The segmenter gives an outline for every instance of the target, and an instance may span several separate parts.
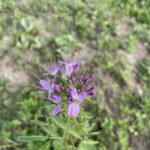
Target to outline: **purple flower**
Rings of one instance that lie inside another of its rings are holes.
[[[61,90],[61,88],[57,85],[55,83],[54,88],[54,90],[58,92],[62,91]]]
[[[79,66],[79,64],[72,60],[66,60],[68,61],[63,61],[59,63],[62,64],[62,73],[66,75],[70,75],[74,72],[78,70]]]
[[[94,92],[89,92],[88,95],[90,96],[94,96]]]
[[[76,89],[77,88],[71,87],[70,89],[71,95],[73,100],[77,100],[80,104],[87,95],[87,93],[85,92],[81,92],[79,95],[78,93]]]
[[[58,71],[59,71],[60,67],[60,65],[56,65],[52,66],[52,68],[44,75],[51,75],[56,76]]]
[[[87,86],[83,87],[83,90],[86,91],[87,95],[92,96],[94,96],[94,92],[93,91],[95,87],[94,86],[90,86],[86,85]]]
[[[49,98],[53,103],[57,104],[57,105],[53,110],[51,113],[54,117],[55,116],[61,111],[61,102],[60,104],[61,100],[61,97],[57,95],[55,95]]]
[[[80,81],[80,82],[84,84],[88,84],[92,81],[93,77],[93,74],[89,74],[89,75],[85,77],[82,75],[81,74]]]
[[[77,117],[80,109],[79,105],[77,104],[71,103],[73,104],[69,104],[68,109],[68,116]]]
[[[61,109],[61,105],[58,105],[52,110],[51,115],[56,116],[59,112],[60,114]]]
[[[57,95],[55,95],[48,98],[52,101],[52,102],[57,104],[60,103],[61,99],[61,97]]]
[[[44,74],[47,75],[51,77],[53,77],[51,81],[50,79],[50,83],[48,80],[41,80],[39,81],[40,87],[40,89],[45,91],[48,92],[48,98],[52,103],[56,105],[54,109],[52,110],[51,115],[55,116],[59,114],[61,111],[62,107],[66,108],[66,104],[68,108],[67,113],[67,115],[71,117],[78,117],[79,112],[81,108],[81,104],[85,98],[85,97],[94,95],[94,88],[91,84],[91,80],[93,79],[93,75],[92,74],[88,74],[82,73],[79,75],[76,74],[76,72],[79,68],[79,63],[71,59],[64,61],[58,61],[58,63],[52,66],[53,67]],[[57,76],[57,78],[59,78],[58,82],[59,84],[58,86],[55,82]],[[56,75],[60,72],[59,76]]]
[[[61,90],[60,89],[59,86],[54,83],[55,82],[55,78],[53,78],[51,82],[49,82],[45,80],[40,80],[39,82],[41,86],[42,91],[43,90],[48,91],[48,98],[49,98],[52,92],[56,90],[57,91]]]
[[[86,83],[92,82],[91,81],[93,78],[93,74],[89,74],[86,80]]]
[[[73,103],[69,104],[68,109],[68,116],[77,117],[80,109],[80,106],[79,106],[87,95],[87,93],[85,92],[81,92],[79,95],[78,93],[76,89],[77,88],[71,87],[70,90],[73,101]]]

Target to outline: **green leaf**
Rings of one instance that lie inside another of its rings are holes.
[[[81,139],[80,133],[77,129],[71,128],[70,128],[68,132],[75,137]]]
[[[14,126],[17,126],[21,124],[21,121],[16,119],[12,120],[11,124]]]
[[[55,124],[56,125],[61,128],[63,129],[67,128],[67,125],[63,119],[59,117],[54,118],[54,116],[52,119]]]
[[[65,141],[60,141],[54,140],[53,143],[54,150],[66,150],[67,148],[66,149],[67,146],[68,145],[63,142]]]
[[[98,144],[98,141],[86,140],[82,141],[79,145],[79,146],[77,150],[92,150],[90,149],[95,150],[96,150],[96,145],[94,144]]]
[[[50,143],[52,142],[49,142],[45,144],[40,150],[49,150],[50,148]]]
[[[43,141],[47,140],[48,137],[44,136],[33,135],[31,136],[19,136],[17,139],[17,141],[24,142],[28,142],[39,141]]]
[[[90,145],[98,144],[98,141],[89,140],[85,140],[83,141],[82,142],[82,143]]]

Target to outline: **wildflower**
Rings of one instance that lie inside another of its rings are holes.
[[[61,99],[61,97],[57,95],[55,95],[48,98],[52,101],[52,102],[57,104],[60,103]]]
[[[86,97],[89,96],[93,96],[94,94],[93,89],[94,91],[94,87],[90,85],[93,78],[93,75],[91,74],[86,75],[85,73],[81,73],[81,75],[79,76],[75,73],[78,71],[79,67],[79,63],[78,63],[73,60],[68,60],[66,61],[60,61],[49,70],[46,75],[50,75],[50,82],[45,80],[40,80],[39,82],[41,86],[40,89],[48,92],[48,98],[52,103],[56,105],[54,109],[52,110],[51,115],[55,116],[59,114],[61,112],[61,108],[63,111],[62,107],[66,108],[65,105],[67,105],[67,115],[71,117],[77,117],[79,113],[81,106],[81,104]],[[55,82],[57,78],[59,78],[58,83],[57,85]],[[57,75],[59,71],[59,76]],[[65,79],[64,77],[65,74]]]
[[[62,64],[62,73],[66,75],[71,75],[72,73],[77,71],[79,67],[79,64],[72,60],[66,60],[68,61],[63,61],[59,63]]]
[[[49,71],[48,71],[46,75],[51,75],[56,76],[60,68],[60,66],[61,65],[57,64],[53,66],[52,67]]]
[[[55,116],[59,113],[60,113],[61,109],[61,105],[57,105],[53,110],[51,113],[54,117]]]
[[[73,104],[69,104],[68,109],[68,116],[77,117],[79,112],[80,108],[78,104],[72,103]]]
[[[76,89],[77,88],[71,87],[70,91],[71,89],[71,95],[73,99],[73,103],[69,104],[68,109],[68,116],[77,117],[80,109],[80,106],[79,106],[87,95],[86,92],[81,92],[79,95],[78,93]]]
[[[56,90],[56,91],[60,91],[60,90],[59,86],[54,83],[55,82],[55,78],[53,78],[51,82],[49,82],[45,80],[40,80],[39,82],[42,87],[41,89],[47,91],[48,91],[48,98],[49,98],[52,92]]]
[[[80,81],[81,82],[84,84],[87,84],[91,82],[93,78],[93,76],[94,75],[90,74],[89,75],[85,77],[81,76]]]
[[[86,85],[83,87],[83,90],[85,90],[87,94],[87,95],[92,96],[94,95],[93,89],[94,91],[94,86],[90,86]]]

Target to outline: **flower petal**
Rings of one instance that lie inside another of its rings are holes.
[[[65,71],[66,75],[69,75],[70,73],[70,65],[66,63],[65,66]]]
[[[72,98],[74,99],[78,99],[78,94],[76,88],[72,87],[70,89]]]
[[[56,77],[53,77],[52,81],[51,82],[51,87],[53,91],[55,86],[55,81]]]
[[[55,95],[53,96],[48,98],[54,103],[59,103],[61,101],[61,97],[57,95]]]
[[[74,71],[77,71],[79,68],[79,64],[76,64],[74,67]]]
[[[82,102],[85,98],[87,95],[87,93],[85,92],[81,92],[79,95],[79,99],[78,99],[81,104]]]
[[[72,74],[74,72],[78,70],[79,66],[76,62],[72,61],[68,62],[67,66],[68,64],[68,74]]]
[[[64,66],[61,67],[61,72],[66,75],[69,75],[78,70],[79,66],[78,63],[74,62],[76,61],[70,60],[66,60],[68,61],[59,62],[59,63]]]
[[[54,90],[56,90],[58,92],[62,91],[61,90],[59,86],[55,84],[54,86]]]
[[[51,113],[51,115],[56,116],[59,112],[60,114],[61,109],[61,105],[57,105],[59,106],[55,107]]]
[[[88,93],[89,96],[94,96],[94,92],[89,92],[91,93]]]
[[[56,75],[60,68],[60,66],[59,65],[56,65],[52,66],[51,70],[49,70],[47,74],[54,75]]]
[[[73,104],[69,104],[68,109],[68,113],[67,111],[68,115],[68,116],[77,117],[80,109],[79,105],[77,104],[71,103]]]
[[[93,78],[93,74],[89,74],[86,80],[86,84],[87,83],[91,82]]]
[[[43,89],[45,90],[49,90],[50,86],[50,83],[45,80],[40,80],[39,82]]]

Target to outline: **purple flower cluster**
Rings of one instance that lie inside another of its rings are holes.
[[[55,65],[48,71],[44,74],[50,76],[50,82],[45,80],[40,80],[39,83],[41,87],[39,88],[42,90],[46,91],[48,94],[48,99],[53,102],[56,106],[51,113],[54,116],[60,113],[63,106],[67,106],[67,112],[68,116],[75,117],[77,117],[80,110],[81,103],[82,103],[84,99],[88,96],[93,96],[94,92],[93,93],[94,87],[92,86],[90,86],[91,81],[93,77],[92,73],[87,75],[83,73],[77,74],[77,72],[79,68],[79,63],[75,62],[77,61],[70,60],[66,60],[68,61],[60,61]],[[56,83],[57,80],[55,79],[59,78],[59,83]]]

